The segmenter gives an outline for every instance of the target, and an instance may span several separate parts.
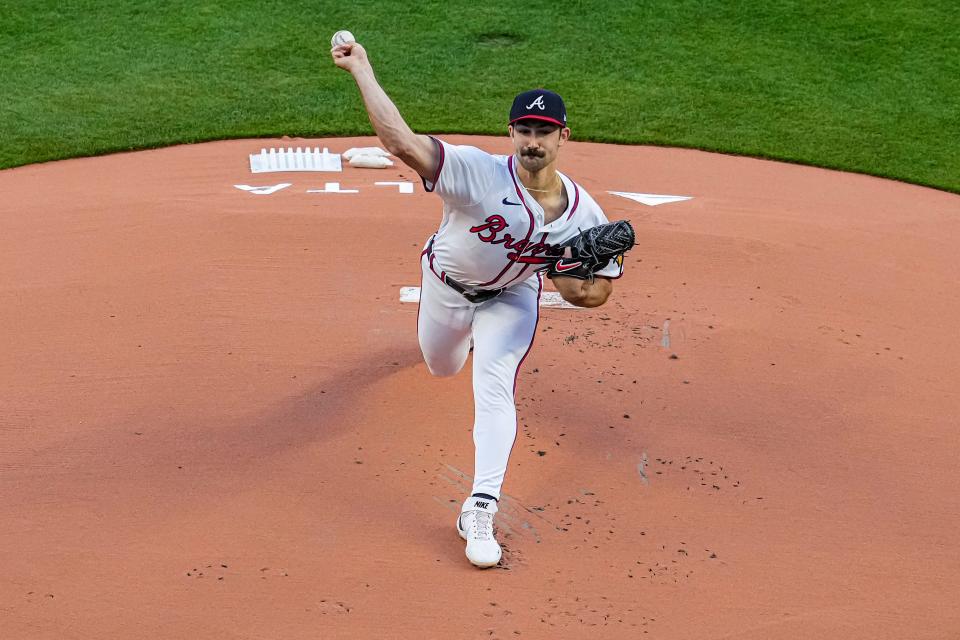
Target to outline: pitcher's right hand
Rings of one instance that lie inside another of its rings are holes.
[[[339,67],[355,75],[358,71],[371,68],[365,49],[359,43],[353,42],[337,46],[331,49],[331,53],[334,63]]]

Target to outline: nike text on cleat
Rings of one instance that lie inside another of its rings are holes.
[[[507,205],[517,206],[521,206],[520,203],[517,203],[509,201],[505,196],[502,201],[502,204]]]
[[[500,561],[502,553],[500,546],[494,537],[493,522],[494,515],[497,511],[496,501],[479,500],[472,497],[466,500],[457,522],[457,530],[460,537],[467,541],[465,553],[469,561],[476,566],[482,568],[492,567]]]

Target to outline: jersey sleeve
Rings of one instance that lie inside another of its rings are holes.
[[[432,180],[423,179],[424,189],[428,192],[435,192],[444,200],[463,205],[469,205],[480,201],[489,190],[494,180],[496,169],[496,161],[492,155],[472,146],[451,145],[431,136],[440,153],[440,158],[435,176]]]

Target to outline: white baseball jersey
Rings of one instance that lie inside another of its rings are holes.
[[[451,145],[434,138],[440,152],[438,170],[433,180],[424,180],[425,190],[436,192],[444,202],[442,221],[433,242],[430,267],[441,279],[444,273],[461,284],[480,289],[497,289],[521,282],[548,268],[553,261],[543,256],[559,255],[558,245],[578,234],[579,230],[608,222],[602,210],[589,194],[567,176],[559,174],[568,195],[568,206],[561,216],[549,224],[544,224],[544,210],[522,184],[517,174],[515,157],[489,154],[472,146]],[[596,274],[617,279],[622,275],[622,259],[614,259]]]

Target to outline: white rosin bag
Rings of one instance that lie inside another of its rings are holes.
[[[380,169],[383,168],[392,167],[394,163],[387,157],[375,155],[360,154],[352,156],[348,161],[351,167]]]
[[[349,161],[352,158],[357,155],[364,155],[386,157],[390,155],[388,152],[381,148],[377,147],[364,147],[360,148],[351,148],[344,152],[343,152],[342,156]]]

